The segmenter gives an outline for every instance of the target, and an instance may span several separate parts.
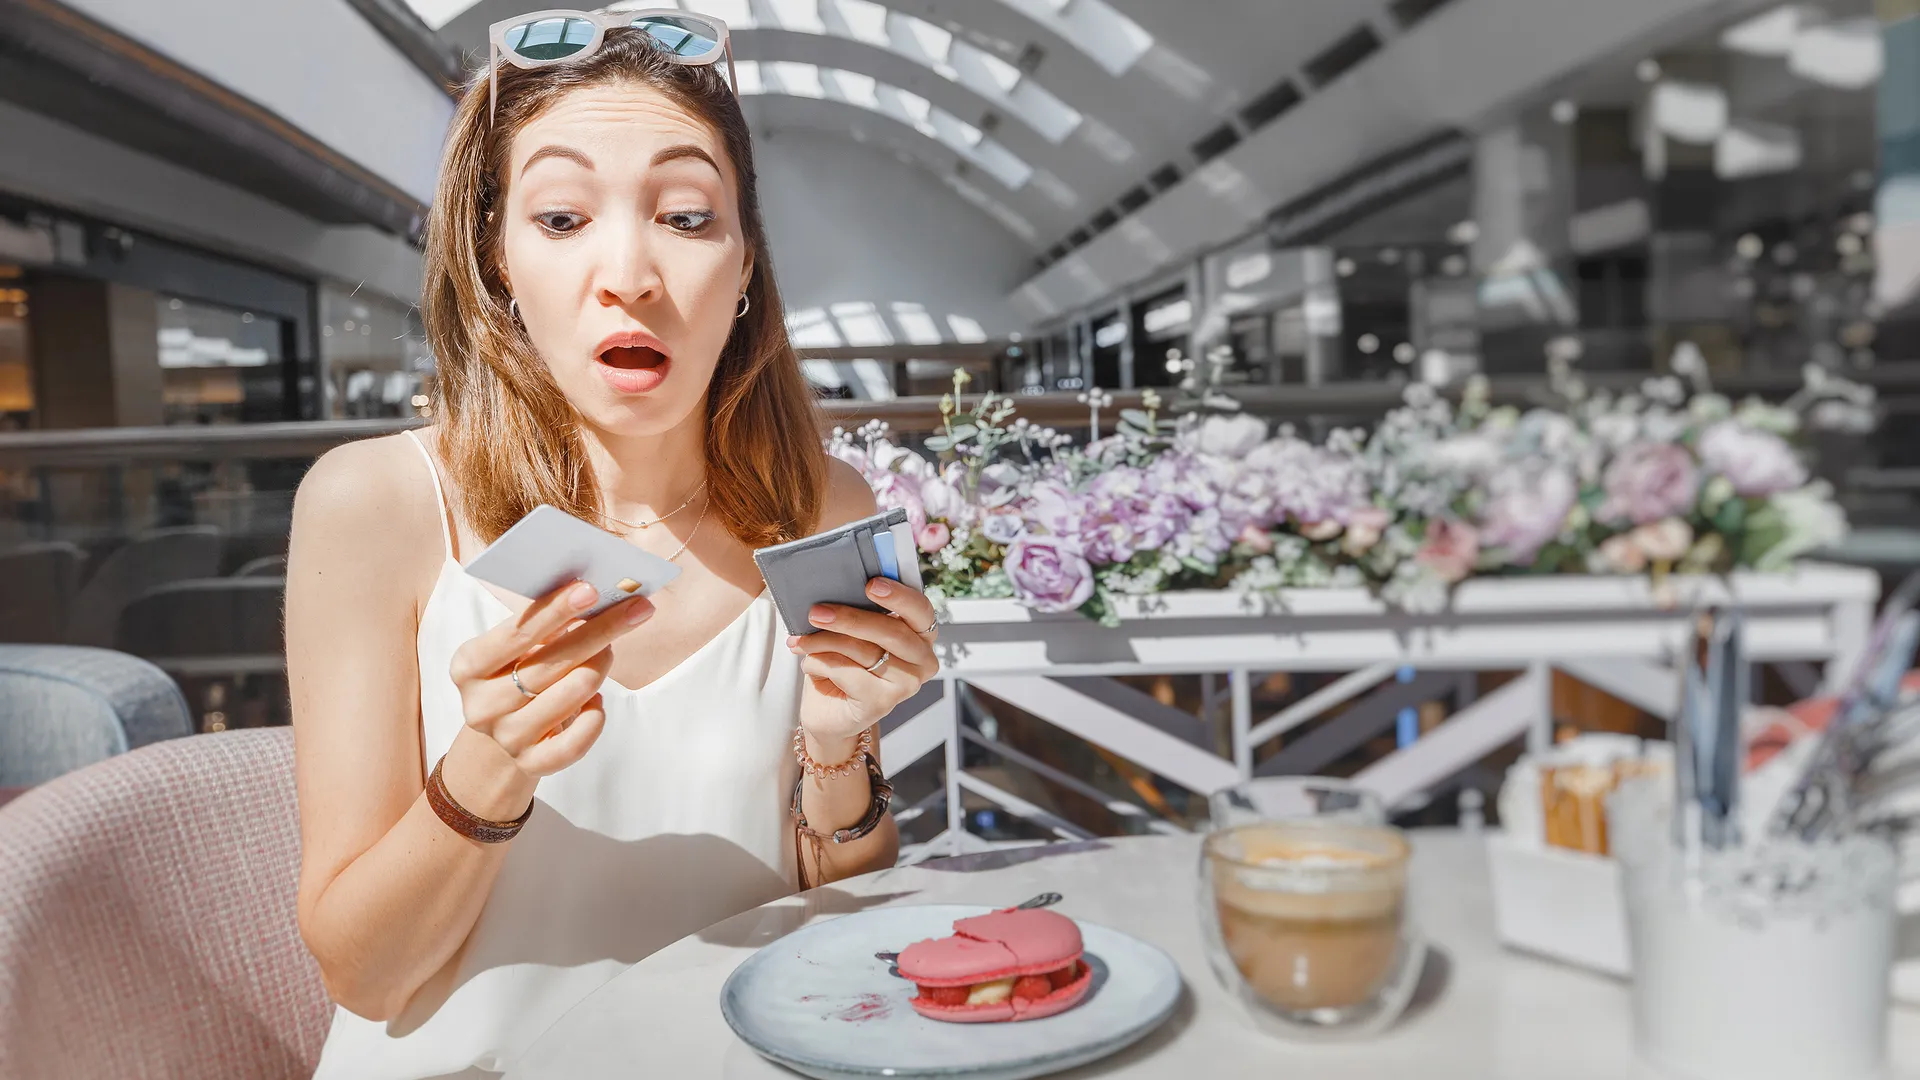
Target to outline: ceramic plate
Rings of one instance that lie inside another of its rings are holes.
[[[983,906],[933,905],[873,909],[805,927],[759,950],[734,970],[721,991],[722,1015],[740,1038],[761,1055],[810,1077],[832,1080],[856,1077],[931,1077],[972,1080],[1020,1080],[1061,1070],[1111,1054],[1144,1036],[1170,1016],[1183,985],[1174,961],[1160,949],[1103,926],[1079,922],[1093,983],[1080,1005],[1052,1017],[1018,1022],[955,1024],[925,1019],[910,1007],[915,986],[893,974],[873,953],[899,950],[916,941],[950,935],[955,920],[988,912]]]

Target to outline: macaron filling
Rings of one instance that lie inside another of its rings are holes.
[[[1011,1000],[1038,1002],[1061,990],[1068,989],[1086,969],[1084,962],[1076,960],[1068,964],[1045,973],[1006,977],[958,986],[935,986],[916,983],[919,992],[916,998],[940,1007],[958,1007],[1002,1004]]]
[[[896,964],[902,976],[915,984],[918,992],[909,1002],[915,1010],[930,1018],[956,1023],[1035,1019],[1057,1013],[1078,1003],[1091,987],[1091,969],[1083,959],[1080,931],[1071,919],[1048,911],[1010,909],[956,921],[953,936],[918,942],[903,950]]]

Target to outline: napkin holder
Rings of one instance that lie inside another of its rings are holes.
[[[1622,761],[1639,761],[1658,767],[1671,767],[1671,745],[1621,735],[1589,733],[1540,754],[1525,755],[1509,770],[1499,796],[1498,806],[1502,828],[1486,840],[1496,935],[1504,946],[1612,976],[1628,977],[1631,967],[1618,864],[1611,856],[1549,845],[1542,785],[1543,769],[1571,766],[1609,766]]]

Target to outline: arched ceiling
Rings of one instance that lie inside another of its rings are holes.
[[[678,6],[724,19],[733,30],[735,53],[743,68],[760,67],[755,87],[784,98],[750,107],[750,119],[888,146],[939,174],[950,189],[976,206],[989,202],[996,220],[1021,222],[1018,232],[1036,253],[1073,245],[1137,208],[1200,164],[1195,142],[1225,127],[1232,142],[1249,128],[1238,112],[1302,70],[1312,58],[1364,26],[1382,38],[1391,30],[1385,0],[1212,0],[1204,4],[1146,0],[675,0],[639,0],[630,7]],[[484,58],[488,25],[528,10],[526,0],[407,0],[454,46]],[[884,101],[868,108],[866,81],[924,101],[935,119],[919,120]],[[1007,183],[1024,169],[1028,179]]]

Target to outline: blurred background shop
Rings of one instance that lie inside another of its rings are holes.
[[[956,366],[1042,424],[1083,423],[1090,389],[1128,408],[1217,364],[1219,386],[1256,416],[1313,431],[1373,423],[1415,383],[1450,395],[1481,374],[1502,402],[1536,401],[1553,362],[1622,389],[1695,356],[1722,390],[1785,400],[1811,366],[1877,389],[1872,428],[1821,439],[1818,463],[1855,522],[1850,558],[1892,572],[1920,559],[1920,134],[1920,10],[1909,0],[1777,4],[1718,0],[971,0],[689,0],[732,25],[740,86],[757,139],[765,209],[794,340],[833,421],[851,429],[877,417],[911,438],[933,433]],[[291,495],[306,465],[331,446],[431,419],[434,365],[417,316],[421,232],[456,88],[486,53],[485,27],[528,6],[518,0],[0,0],[0,641],[100,645],[154,660],[181,683],[201,729],[285,722],[279,608]],[[1153,784],[1079,749],[1068,771],[1160,799]],[[1212,685],[1186,675],[1148,688],[1167,704],[1212,715]],[[1067,814],[1073,802],[1029,775],[1003,783]],[[1284,678],[1257,691],[1279,709],[1320,684]],[[1569,691],[1555,706],[1577,721],[1585,699]]]

